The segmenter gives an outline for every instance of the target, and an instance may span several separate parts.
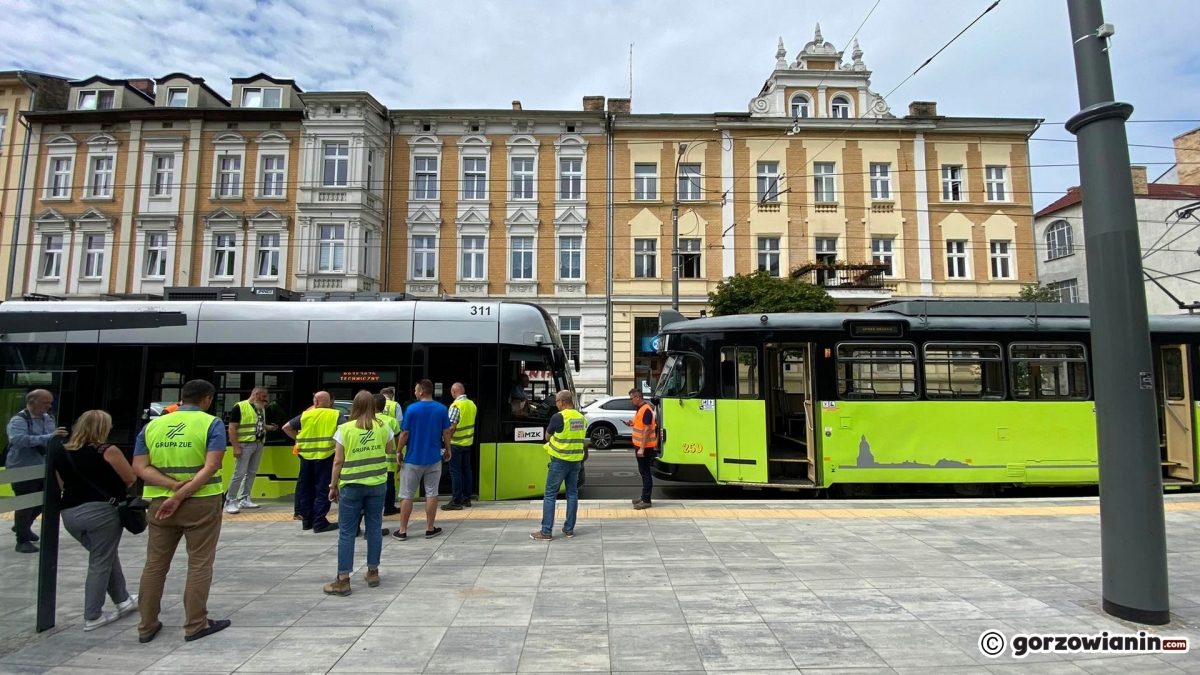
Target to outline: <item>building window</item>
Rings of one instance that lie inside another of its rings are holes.
[[[534,200],[534,159],[517,157],[511,159],[511,180],[512,186],[511,199],[516,200]],[[476,196],[470,198],[484,198],[484,196]]]
[[[534,276],[534,265],[535,253],[533,237],[512,237],[511,242],[511,278],[515,280],[532,280]]]
[[[563,200],[578,200],[582,198],[582,159],[560,159],[560,189],[559,198]]]
[[[416,157],[415,162],[415,184],[414,199],[421,200],[435,200],[438,196],[438,157]]]
[[[276,233],[260,234],[258,241],[257,266],[257,277],[262,278],[277,278],[279,274],[280,248],[280,234]]]
[[[319,231],[318,253],[319,255],[318,272],[345,272],[345,225],[321,225]]]
[[[1046,231],[1047,260],[1052,260],[1073,254],[1073,229],[1070,223],[1064,220],[1059,220],[1052,223]]]
[[[242,172],[241,157],[237,155],[228,155],[219,157],[218,168],[218,196],[225,197],[239,196],[241,192],[241,178]]]
[[[886,266],[885,276],[890,277],[894,276],[894,269],[893,265],[894,255],[894,240],[891,238],[872,238],[872,254],[873,264]]]
[[[583,278],[582,265],[582,236],[564,236],[559,238],[559,278],[565,280],[579,280]]]
[[[990,252],[991,274],[993,279],[1012,279],[1012,274],[1011,245],[1011,241],[996,240],[990,241]]]
[[[814,182],[814,200],[817,202],[837,202],[835,171],[836,169],[835,163],[818,162],[813,164]]]
[[[82,278],[87,279],[97,279],[101,278],[103,271],[105,238],[105,234],[89,234],[85,237],[84,260],[84,267]]]
[[[837,237],[825,237],[815,239],[816,260],[818,264],[831,267],[837,263]],[[833,269],[822,268],[817,270],[817,285],[822,286],[830,284],[836,284],[837,278],[837,272]]]
[[[214,239],[213,264],[213,278],[233,278],[235,271],[237,247],[235,234],[215,234]]]
[[[112,193],[114,169],[114,157],[111,156],[95,157],[92,162],[92,172],[90,190],[91,197],[111,197]]]
[[[796,94],[791,101],[791,116],[794,118],[808,118],[810,114],[810,100],[805,94]]]
[[[484,262],[485,258],[485,237],[462,237],[462,279],[467,280],[483,280],[485,276]]]
[[[684,201],[701,199],[701,164],[682,164],[678,166],[679,172],[679,199]]]
[[[363,230],[363,243],[359,251],[359,273],[367,277],[375,278],[374,262],[374,258],[371,254],[373,246],[373,232],[369,230]]]
[[[243,94],[242,107],[255,108],[277,108],[281,107],[281,94],[282,90],[279,88],[256,88],[243,88]]]
[[[487,199],[487,158],[464,158],[464,178],[463,199],[474,200],[482,200]]]
[[[77,109],[84,110],[112,109],[114,104],[114,99],[115,95],[113,90],[86,90],[79,93]]]
[[[170,88],[168,91],[167,107],[187,107],[188,103],[188,88]]]
[[[7,123],[7,112],[0,112],[0,154],[2,154],[4,149],[4,140],[6,135]]]
[[[657,165],[650,163],[634,164],[634,200],[657,200]]]
[[[757,191],[759,203],[777,203],[779,200],[779,175],[778,162],[757,162]]]
[[[284,163],[284,157],[280,156],[267,156],[263,158],[263,179],[262,196],[284,196],[284,191],[285,172]]]
[[[963,187],[963,167],[960,165],[943,165],[942,170],[942,201],[963,201],[965,197]]]
[[[832,117],[836,118],[847,119],[850,117],[850,101],[845,96],[839,95],[832,98],[831,107]]]
[[[564,316],[560,316],[558,320],[559,330],[563,345],[569,361],[580,355],[581,329],[581,317],[576,316],[572,317]]]
[[[634,278],[657,278],[657,239],[634,239]]]
[[[987,166],[985,175],[986,177],[986,192],[988,201],[1007,201],[1006,179],[1007,167],[1003,166]]]
[[[53,198],[65,198],[70,196],[70,190],[72,159],[68,158],[55,158],[52,164],[51,185],[49,196]]]
[[[167,196],[171,195],[173,187],[173,175],[174,155],[158,155],[154,157],[154,178],[151,192],[153,196]]]
[[[655,348],[658,344],[659,321],[658,317],[634,317],[634,345],[633,349],[635,386],[641,389],[648,396],[659,379],[663,364],[663,355]]]
[[[946,247],[947,253],[947,278],[954,279],[965,279],[969,278],[968,271],[966,247],[968,243],[964,240],[949,240]]]
[[[413,279],[436,279],[436,236],[413,237],[412,255]]]
[[[760,237],[757,242],[758,258],[758,269],[761,271],[767,271],[771,276],[780,277],[780,239],[776,237],[768,238],[764,238]]]
[[[167,241],[168,235],[164,233],[147,233],[144,277],[150,279],[164,279],[166,275],[167,259]]]
[[[1063,303],[1078,303],[1080,299],[1077,279],[1070,279],[1047,284],[1047,287],[1054,291],[1057,295],[1058,302]]]
[[[870,186],[872,199],[881,200],[891,200],[890,179],[890,163],[870,163]]]
[[[64,236],[60,234],[43,236],[43,247],[41,277],[45,279],[57,279],[61,276]]]
[[[689,279],[699,279],[703,277],[701,262],[701,239],[695,238],[679,239],[679,254],[680,278]]]
[[[324,146],[323,186],[347,186],[349,150],[349,144],[344,142],[326,142]]]
[[[375,157],[375,153],[374,149],[368,149],[367,152],[366,179],[366,189],[370,191],[374,191]]]

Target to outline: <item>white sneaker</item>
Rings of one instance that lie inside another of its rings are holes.
[[[243,509],[257,509],[261,507],[253,502],[247,497],[241,499],[238,504],[239,507]]]
[[[230,514],[235,514],[239,513],[239,507],[237,502],[227,501],[225,511]]]
[[[124,617],[131,613],[138,611],[137,595],[131,594],[127,600],[117,605],[117,610],[118,618]]]
[[[91,631],[112,623],[116,621],[120,618],[120,614],[103,611],[99,618],[91,620],[86,620],[83,629],[86,632]]]

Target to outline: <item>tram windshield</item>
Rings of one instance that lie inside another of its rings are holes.
[[[703,382],[703,360],[695,354],[677,353],[668,355],[665,362],[654,392],[655,397],[682,398],[693,398],[700,395]]]
[[[574,390],[566,358],[560,347],[551,345],[539,348],[523,347],[503,348],[501,384],[510,417],[521,420],[548,420],[556,411],[555,396],[559,390]]]

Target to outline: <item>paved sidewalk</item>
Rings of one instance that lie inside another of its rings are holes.
[[[1200,673],[1200,645],[1189,654],[1129,655],[1076,654],[986,658],[977,647],[981,633],[1083,634],[1126,633],[1145,628],[1116,621],[1099,611],[1099,526],[1095,499],[1061,500],[940,500],[657,503],[650,511],[636,512],[621,502],[587,502],[574,539],[532,542],[540,501],[483,505],[439,519],[447,533],[433,540],[385,541],[380,588],[369,589],[356,573],[350,598],[325,597],[320,587],[335,574],[336,534],[301,533],[287,503],[225,519],[210,602],[213,617],[233,619],[233,628],[192,644],[182,641],[182,555],[169,578],[163,618],[167,628],[151,645],[138,645],[134,617],[86,634],[80,618],[86,554],[64,531],[59,574],[59,628],[50,635],[31,636],[34,557],[0,549],[0,673],[28,674],[240,673],[821,673],[829,675],[892,673]],[[1173,622],[1149,633],[1200,639],[1200,495],[1167,497]],[[126,536],[120,553],[130,582],[135,587],[144,557],[144,537]],[[364,563],[365,544],[359,539],[357,562]]]

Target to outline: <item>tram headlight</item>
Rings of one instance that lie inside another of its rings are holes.
[[[764,314],[760,316],[760,322],[765,325],[768,321],[768,316]]]

